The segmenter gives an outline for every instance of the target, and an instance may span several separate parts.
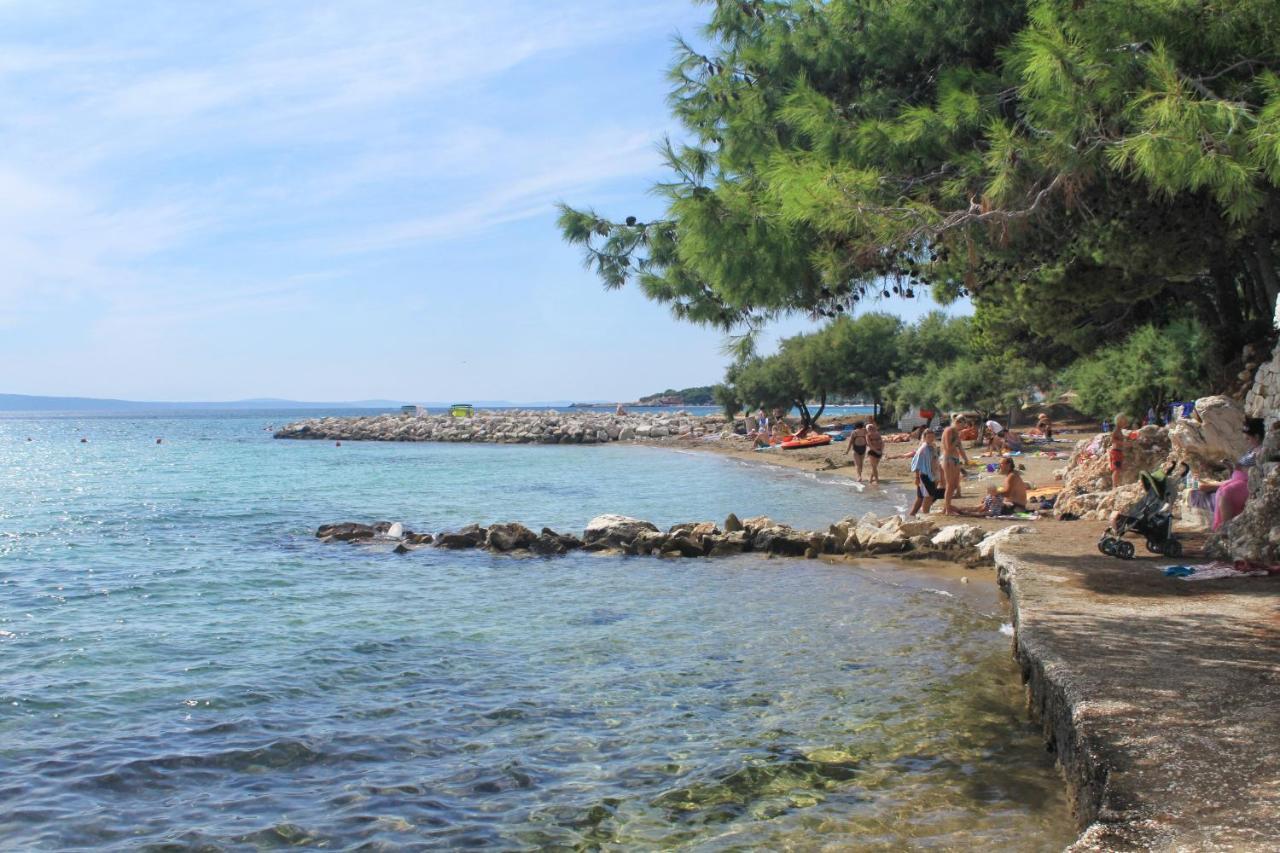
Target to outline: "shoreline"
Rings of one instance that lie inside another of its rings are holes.
[[[1079,835],[1071,850],[1243,848],[1280,848],[1280,728],[1273,709],[1280,705],[1280,623],[1275,614],[1280,591],[1274,579],[1241,577],[1192,583],[1164,576],[1158,569],[1171,560],[1140,551],[1136,560],[1122,561],[1100,555],[1095,545],[1104,523],[1043,518],[1029,522],[1037,533],[996,545],[994,577],[1008,598],[1014,630],[1010,651],[1022,675],[1028,713],[1041,727],[1065,781]],[[754,451],[732,439],[708,440],[661,437],[620,443],[721,456],[742,463],[851,478],[841,443],[813,449]],[[1058,442],[1059,457],[1021,456],[1025,478],[1034,486],[1051,485],[1079,435]],[[885,488],[910,489],[906,459],[887,458],[907,452],[908,444],[888,444],[881,468]],[[929,518],[939,524],[971,523],[986,529],[1009,526],[1008,520],[945,517],[933,512]],[[984,485],[984,472],[965,482],[961,506],[972,506]],[[1203,562],[1194,545],[1181,562]]]
[[[1029,715],[1040,725],[1064,779],[1080,835],[1070,850],[1161,849],[1280,849],[1280,727],[1273,710],[1280,705],[1280,587],[1274,578],[1223,579],[1192,583],[1165,577],[1158,569],[1171,560],[1142,552],[1131,562],[1101,556],[1094,545],[1105,524],[1044,518],[1030,523],[1038,534],[1015,538],[994,548],[995,579],[1008,601],[1014,632],[1010,651],[1021,673]],[[781,467],[812,470],[813,460],[793,456],[757,461]],[[1056,462],[1027,463],[1027,477],[1050,475]],[[718,453],[751,465],[753,453],[723,449]],[[932,561],[897,560],[905,566],[933,569]],[[988,528],[992,520],[962,519]],[[1189,553],[1184,562],[1201,560]]]

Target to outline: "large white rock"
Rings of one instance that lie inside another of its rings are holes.
[[[974,545],[981,541],[986,534],[983,528],[972,524],[956,524],[943,527],[932,537],[932,544],[936,547],[944,548],[957,547],[964,547]]]
[[[584,545],[602,547],[620,547],[632,541],[642,532],[657,532],[658,528],[650,522],[617,514],[605,514],[592,519],[585,529],[583,539]]]
[[[1200,468],[1216,466],[1224,460],[1234,460],[1245,452],[1246,446],[1242,432],[1245,414],[1240,405],[1226,396],[1212,396],[1197,400],[1195,406],[1196,418],[1178,420],[1169,427],[1169,436],[1172,447],[1180,456]]]
[[[884,531],[895,532],[907,538],[911,538],[919,536],[931,536],[937,529],[937,524],[927,518],[914,518],[895,515],[887,519],[878,526]]]
[[[978,555],[985,560],[992,557],[996,547],[1017,536],[1035,533],[1035,529],[1027,525],[1012,525],[993,532],[987,535],[977,546]]]

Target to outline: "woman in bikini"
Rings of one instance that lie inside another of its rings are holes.
[[[844,453],[847,455],[851,450],[855,455],[855,462],[857,473],[857,480],[861,483],[863,476],[864,457],[868,448],[868,435],[863,422],[856,422],[848,439]]]
[[[884,451],[884,439],[874,422],[869,422],[866,426],[867,457],[870,465],[869,484],[879,484],[878,466]]]

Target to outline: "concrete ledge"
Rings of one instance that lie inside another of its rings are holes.
[[[1039,720],[1063,770],[1082,832],[1072,850],[1235,850],[1280,849],[1280,577],[1188,582],[1165,577],[1157,569],[1169,560],[1150,556],[1127,562],[1101,556],[1093,547],[1100,526],[1082,522],[1042,528],[1044,535],[1002,544],[996,551],[998,578],[1013,604],[1015,631],[1014,653],[1024,678],[1030,712]]]

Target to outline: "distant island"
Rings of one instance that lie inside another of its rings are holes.
[[[685,405],[702,406],[716,404],[713,394],[713,385],[684,388],[679,390],[670,389],[643,397],[636,402],[640,405],[659,406]]]

